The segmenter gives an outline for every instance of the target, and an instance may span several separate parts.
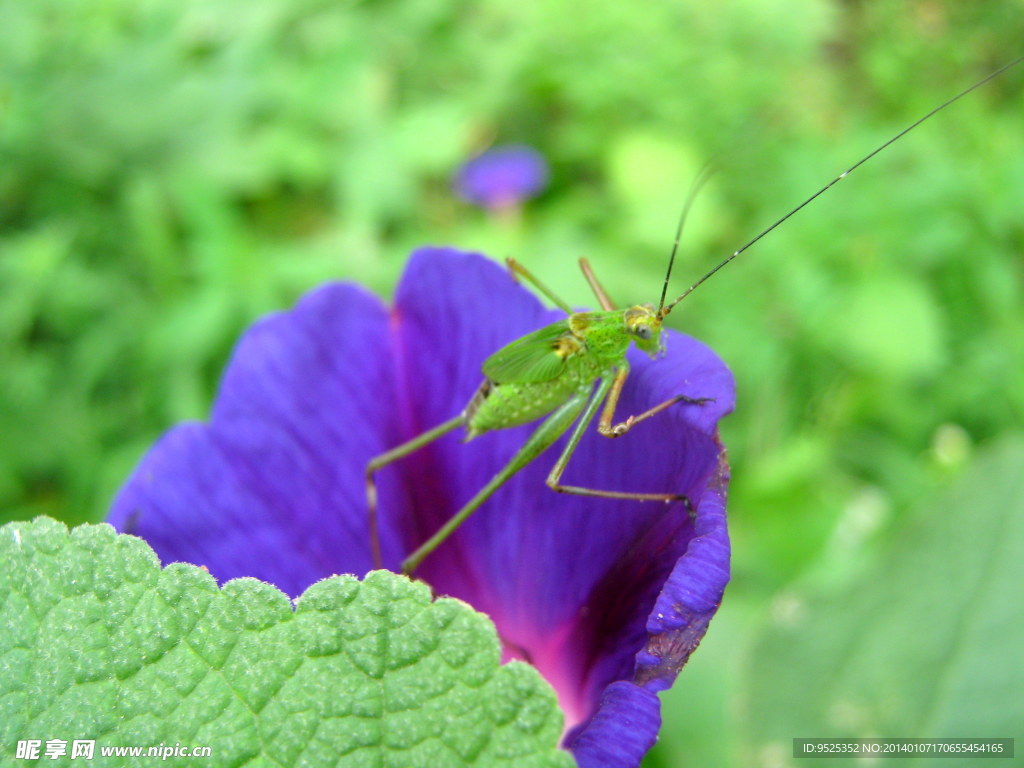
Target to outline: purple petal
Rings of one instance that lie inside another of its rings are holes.
[[[596,713],[586,728],[569,742],[579,768],[618,768],[622,766],[636,766],[654,743],[661,723],[660,704],[656,695],[631,683],[620,681],[611,684],[605,689]]]
[[[540,153],[528,146],[515,145],[492,149],[468,161],[459,171],[455,181],[456,190],[461,197],[471,203],[488,208],[497,208],[513,204],[536,195],[545,188],[548,178],[547,164]]]
[[[399,430],[394,425],[395,375],[387,310],[377,298],[353,286],[329,285],[307,295],[293,311],[270,316],[250,329],[237,347],[221,385],[209,425],[189,424],[177,427],[154,446],[116,498],[109,519],[116,527],[145,537],[165,562],[182,560],[204,565],[221,581],[247,575],[263,579],[296,596],[317,579],[339,572],[363,572],[371,566],[364,515],[354,513],[365,506],[362,462],[348,457],[366,455],[395,441]]]
[[[726,524],[725,504],[728,468],[722,456],[720,468],[700,501],[694,536],[684,556],[679,560],[661,591],[647,621],[648,639],[643,650],[638,653],[634,681],[653,691],[665,690],[671,686],[682,667],[702,638],[712,617],[719,607],[725,586],[729,579],[730,546]]]
[[[376,299],[351,286],[328,286],[308,295],[296,308],[258,323],[243,339],[228,369],[209,424],[176,428],[150,452],[117,498],[110,520],[147,538],[161,557],[203,563],[220,579],[253,574],[297,595],[316,579],[344,570],[361,574],[370,567],[362,473],[369,458],[461,412],[481,381],[480,362],[501,345],[562,315],[545,309],[500,267],[478,256],[445,249],[422,249],[411,258],[390,314]],[[713,352],[694,340],[669,332],[667,356],[656,361],[635,353],[618,414],[638,413],[678,393],[715,399],[706,405],[676,405],[613,442],[588,429],[567,469],[564,482],[605,489],[686,493],[697,505],[694,519],[683,506],[554,495],[543,483],[561,443],[518,474],[427,560],[418,573],[440,592],[460,597],[494,618],[509,655],[530,659],[556,689],[580,749],[601,751],[621,738],[607,728],[611,686],[630,681],[630,700],[646,701],[671,682],[705,631],[727,582],[729,551],[724,511],[727,475],[716,422],[733,408],[732,376]],[[393,567],[444,522],[522,446],[533,425],[483,435],[466,445],[453,433],[379,472],[382,548],[386,566]],[[656,717],[636,726],[636,744],[647,744],[657,736]]]

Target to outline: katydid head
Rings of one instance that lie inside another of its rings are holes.
[[[649,304],[631,306],[623,312],[623,318],[625,330],[631,337],[637,347],[652,357],[656,356],[663,350],[662,331],[662,316]]]

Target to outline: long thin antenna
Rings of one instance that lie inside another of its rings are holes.
[[[692,183],[681,211],[676,230],[667,270],[663,285],[659,306],[659,315],[664,307],[670,278],[685,222],[696,196],[703,185],[714,173],[715,169],[710,162],[704,165]]]
[[[772,224],[708,272],[692,285],[668,306],[664,308],[664,298],[658,314],[662,317],[667,316],[675,306],[704,282],[730,262],[824,193],[852,172],[925,121],[968,94],[1010,69],[1024,61],[1023,55],[993,72],[933,109],[915,121],[864,157]]]

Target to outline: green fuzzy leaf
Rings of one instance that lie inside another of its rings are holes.
[[[310,587],[294,604],[275,587],[253,579],[237,579],[219,589],[211,576],[196,566],[175,563],[161,570],[156,554],[139,538],[116,534],[109,525],[84,525],[73,530],[41,517],[32,523],[12,523],[0,528],[0,760],[14,759],[18,740],[67,740],[95,739],[94,765],[132,765],[132,758],[100,756],[101,747],[175,745],[212,747],[204,766],[573,766],[571,755],[556,748],[564,724],[552,690],[531,667],[514,661],[500,666],[500,648],[494,628],[486,617],[450,597],[432,600],[428,587],[385,571],[371,572],[362,583],[352,576],[333,576]],[[163,765],[197,765],[197,757],[161,759]],[[66,757],[38,760],[45,765],[80,764]],[[138,765],[152,763],[154,757],[141,756]]]

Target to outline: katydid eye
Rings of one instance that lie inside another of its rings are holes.
[[[634,333],[636,336],[643,340],[649,340],[652,335],[652,331],[650,327],[646,325],[642,325],[635,328]]]

